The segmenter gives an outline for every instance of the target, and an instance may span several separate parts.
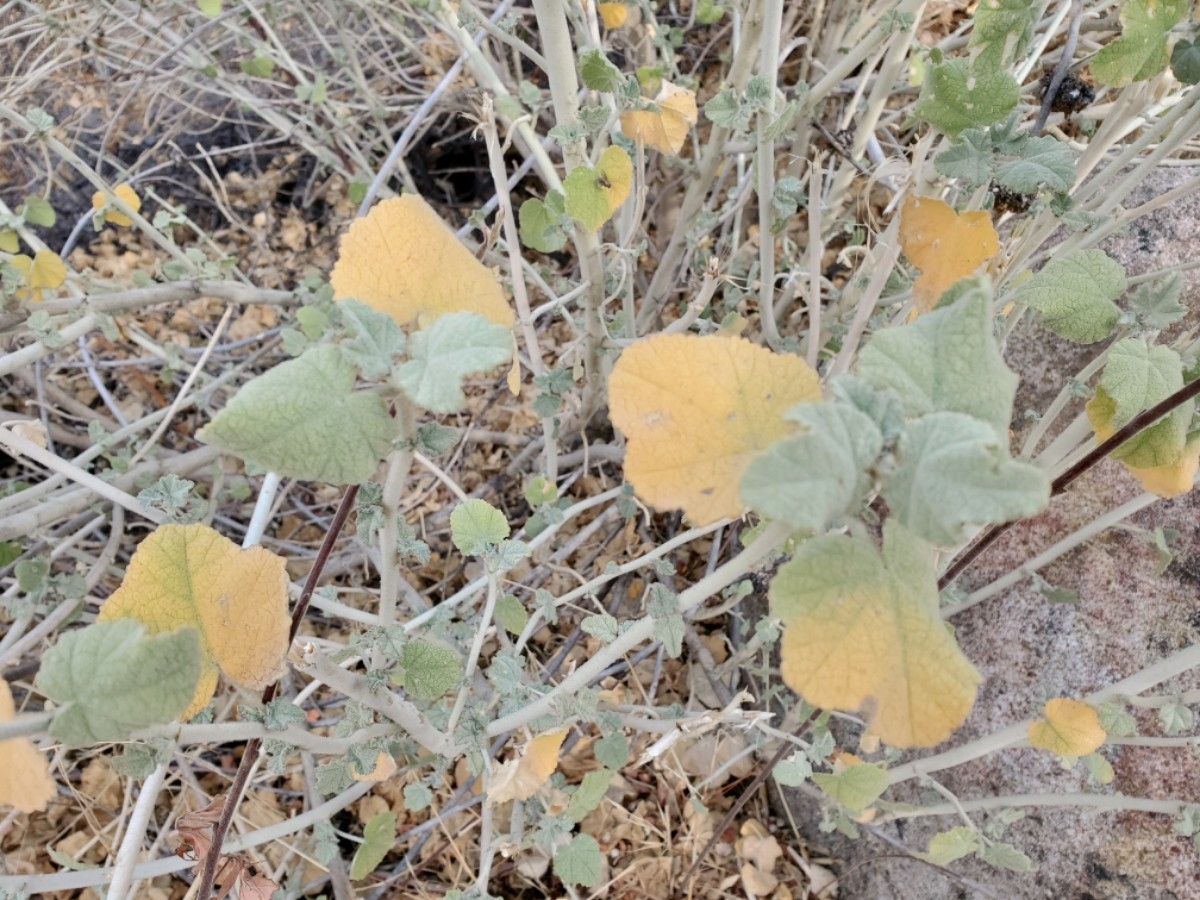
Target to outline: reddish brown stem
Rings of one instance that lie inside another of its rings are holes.
[[[1118,447],[1138,433],[1152,425],[1176,408],[1200,395],[1200,378],[1197,378],[1159,403],[1137,415],[1129,422],[1071,466],[1051,483],[1051,497],[1059,496],[1077,478]],[[954,559],[939,579],[937,589],[942,590],[955,579],[1004,533],[1016,523],[1010,522],[985,529],[977,540]]]
[[[200,885],[196,895],[199,900],[209,900],[214,884],[223,842],[253,766],[261,750],[261,739],[255,738],[248,741],[219,819],[213,827],[212,844],[203,866]],[[289,633],[289,646],[296,636],[324,567],[353,507],[358,490],[358,485],[349,486],[343,497],[306,580],[293,613]],[[264,705],[274,700],[278,687],[278,681],[267,687],[261,697]]]

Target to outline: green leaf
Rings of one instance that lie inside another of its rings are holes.
[[[56,213],[52,206],[42,197],[31,194],[17,211],[31,224],[46,227],[53,227],[56,221]]]
[[[1126,287],[1124,268],[1099,249],[1089,249],[1054,258],[1018,290],[1013,298],[1040,312],[1047,330],[1076,343],[1089,344],[1102,340],[1110,335],[1118,320],[1120,311],[1113,301],[1123,293]]]
[[[1139,326],[1148,330],[1159,330],[1167,327],[1183,318],[1187,311],[1186,307],[1179,303],[1183,284],[1182,276],[1176,271],[1161,278],[1140,284],[1128,299],[1127,303]]]
[[[397,662],[404,670],[403,685],[408,694],[418,700],[435,700],[456,686],[462,675],[462,665],[456,653],[448,647],[418,637],[405,644]]]
[[[521,243],[531,249],[545,253],[557,252],[566,245],[570,226],[570,218],[553,210],[539,199],[531,198],[523,202],[519,210],[519,235]]]
[[[994,842],[989,844],[978,854],[979,858],[993,866],[1016,872],[1027,872],[1032,871],[1036,868],[1028,856],[1010,844],[1003,842]]]
[[[16,231],[10,228],[0,228],[0,251],[11,254],[18,254],[20,249],[19,237]]]
[[[695,20],[698,25],[705,26],[713,24],[720,20],[724,14],[724,8],[719,5],[712,0],[700,0],[695,9]]]
[[[676,614],[654,620],[653,638],[662,643],[668,656],[672,659],[678,659],[682,652],[682,644],[686,627],[681,614]]]
[[[601,738],[595,744],[593,750],[596,760],[610,770],[617,771],[623,769],[628,761],[629,751],[628,740],[623,732],[617,731],[612,734]]]
[[[704,112],[707,118],[715,124],[721,127],[740,132],[745,132],[749,130],[752,112],[747,105],[743,103],[731,89],[725,87],[704,105]]]
[[[592,90],[605,93],[612,93],[620,90],[624,83],[624,76],[616,66],[612,64],[600,50],[590,50],[583,53],[580,57],[578,69],[580,77],[586,87]]]
[[[511,634],[518,635],[524,630],[529,618],[528,613],[518,597],[508,594],[497,600],[494,612],[495,622]]]
[[[806,193],[802,182],[798,179],[790,176],[779,179],[775,185],[771,202],[777,225],[782,226],[783,222],[778,220],[785,220],[796,214],[801,205],[806,203]]]
[[[831,799],[853,812],[861,812],[877,800],[888,787],[888,773],[883,767],[864,763],[849,765],[839,774],[818,773],[812,776],[814,783]]]
[[[962,412],[990,423],[998,436],[1006,436],[1019,377],[1005,366],[992,327],[990,292],[983,281],[953,304],[922,315],[910,324],[877,332],[859,354],[858,375],[881,391],[894,391],[908,416],[913,417],[936,411]]]
[[[201,13],[210,18],[216,18],[221,12],[223,0],[197,0],[197,7]]]
[[[829,385],[834,397],[863,413],[871,420],[882,435],[885,441],[890,441],[899,436],[904,426],[904,414],[898,397],[890,391],[879,390],[860,377],[853,375],[843,375],[832,380]]]
[[[1191,730],[1194,722],[1194,715],[1189,707],[1181,702],[1171,701],[1159,708],[1157,712],[1157,718],[1160,726],[1166,736],[1175,736]]]
[[[63,635],[44,655],[34,687],[60,707],[49,729],[51,735],[69,747],[124,740],[136,731],[152,724],[171,722],[189,706],[200,675],[201,648],[197,629],[188,628],[147,636],[141,623],[130,619],[98,623]]]
[[[937,546],[952,546],[963,538],[964,526],[1011,521],[1035,514],[1048,504],[1050,485],[1046,473],[1036,467],[1009,459],[1006,444],[986,423],[962,413],[933,413],[909,424],[898,443],[899,466],[887,481],[882,492],[895,519]]]
[[[145,780],[157,766],[167,764],[174,755],[175,745],[173,741],[165,738],[154,738],[147,742],[131,742],[124,745],[121,754],[112,758],[112,768],[123,776],[140,781]]]
[[[930,838],[926,852],[921,856],[935,865],[945,866],[954,861],[977,852],[980,846],[978,834],[974,828],[959,826],[937,834]]]
[[[879,430],[867,415],[843,403],[799,404],[783,417],[799,423],[805,430],[771,446],[766,452],[752,461],[741,478],[740,497],[755,511],[798,528],[818,532],[853,508],[871,487],[872,479],[866,471],[882,450],[883,438]]]
[[[444,453],[459,442],[460,434],[458,429],[435,422],[427,422],[417,428],[414,438],[416,449],[429,456],[436,457]]]
[[[199,439],[269,470],[291,478],[335,484],[356,484],[369,480],[379,462],[388,452],[397,429],[382,399],[374,393],[354,392],[356,370],[335,345],[313,347],[297,358],[282,363],[244,385],[213,421],[199,432]]]
[[[350,879],[356,881],[363,879],[374,871],[395,844],[397,819],[395,814],[389,811],[377,814],[368,821],[364,828],[364,840],[356,852],[351,866]]]
[[[1130,82],[1149,79],[1163,70],[1168,62],[1167,39],[1172,28],[1182,20],[1190,5],[1190,0],[1129,0],[1122,8],[1120,16],[1123,26],[1122,35],[1101,49],[1090,62],[1090,72],[1101,83],[1113,86],[1122,86]]]
[[[543,476],[538,475],[531,478],[526,484],[523,490],[523,496],[531,506],[537,506],[555,501],[559,495],[555,484]]]
[[[601,769],[586,773],[580,785],[572,795],[567,807],[566,814],[571,821],[578,823],[601,803],[609,786],[613,773],[607,769]]]
[[[260,55],[248,60],[242,60],[239,64],[241,71],[245,74],[253,77],[262,78],[269,78],[273,72],[275,65],[273,61],[270,57],[264,55]]]
[[[490,322],[475,313],[456,313],[441,316],[429,326],[413,334],[410,339],[409,360],[398,367],[395,373],[395,381],[416,404],[434,413],[449,413],[462,409],[467,403],[460,383],[466,376],[489,371],[511,359],[513,341],[508,329]]]
[[[593,636],[604,643],[611,643],[618,636],[618,622],[611,614],[604,613],[585,617],[579,625],[584,632]]]
[[[403,793],[404,799],[404,808],[410,811],[418,812],[430,806],[433,800],[433,791],[424,783],[408,784],[404,789]]]
[[[941,174],[949,178],[963,178],[972,189],[988,182],[992,179],[996,164],[994,147],[988,130],[974,128],[961,132],[959,142],[939,153],[934,159],[935,169]]]
[[[1116,775],[1111,764],[1100,752],[1094,752],[1080,758],[1092,780],[1098,784],[1105,785],[1110,784]]]
[[[348,299],[338,304],[343,326],[352,339],[341,344],[343,356],[358,368],[364,378],[377,378],[391,371],[394,359],[403,353],[405,345],[404,334],[391,316],[377,311],[365,304],[355,300]]]
[[[1039,12],[1037,5],[1026,0],[988,0],[979,4],[975,12],[970,44],[982,48],[976,60],[976,66],[998,71],[1009,61],[1021,57],[1032,40]]]
[[[1184,84],[1193,85],[1200,83],[1200,38],[1191,41],[1184,39],[1178,40],[1172,51],[1170,61],[1173,73],[1178,80]]]
[[[1014,77],[1003,70],[980,67],[973,72],[965,59],[953,59],[928,67],[920,95],[913,109],[913,114],[953,138],[967,128],[982,126],[1001,120],[1014,108],[1019,100],[1020,88]]]
[[[1167,347],[1147,344],[1143,339],[1129,338],[1114,343],[1109,349],[1109,357],[1102,375],[1095,399],[1089,405],[1089,413],[1093,412],[1092,404],[1113,405],[1109,423],[1114,430],[1121,427],[1142,411],[1153,406],[1183,386],[1182,361],[1176,352]],[[1186,403],[1121,445],[1110,455],[1130,466],[1147,468],[1175,464],[1183,453],[1194,404]]]
[[[579,166],[572,170],[563,183],[566,213],[590,232],[597,230],[607,221],[628,196],[632,182],[632,163],[627,153],[618,146],[612,145],[603,152],[596,167]]]
[[[1109,702],[1098,705],[1096,709],[1101,726],[1110,738],[1119,737],[1129,737],[1137,734],[1137,720],[1127,712],[1123,704],[1115,702]]]
[[[813,774],[812,766],[806,754],[802,751],[798,751],[778,762],[772,773],[773,777],[779,784],[787,786],[798,786],[808,780]]]
[[[0,541],[0,567],[6,567],[18,559],[22,556],[23,550],[19,544],[11,541]]]
[[[276,699],[268,703],[266,707],[263,722],[266,729],[270,731],[285,731],[288,727],[302,725],[306,720],[305,711],[286,699]]]
[[[603,858],[597,841],[591,835],[579,834],[573,837],[569,843],[557,849],[553,857],[554,873],[567,885],[581,885],[585,887],[593,887],[599,882],[603,869]]]
[[[455,508],[450,517],[452,541],[461,552],[468,555],[480,555],[491,545],[497,545],[509,535],[510,528],[502,512],[481,499],[469,499]]]
[[[1044,186],[1058,193],[1064,193],[1070,190],[1075,178],[1074,160],[1066,144],[1051,137],[1028,138],[1021,145],[1019,158],[1000,165],[995,176],[997,182],[1018,193],[1033,193]]]

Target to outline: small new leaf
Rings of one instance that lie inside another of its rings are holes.
[[[1012,845],[1004,842],[991,842],[977,856],[992,866],[1018,872],[1026,872],[1033,871],[1036,867],[1029,857]]]
[[[569,235],[570,219],[562,213],[554,210],[546,203],[536,198],[531,198],[524,201],[519,210],[519,236],[521,243],[533,250],[545,253],[557,252],[565,246]]]

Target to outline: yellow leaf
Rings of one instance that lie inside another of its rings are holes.
[[[616,29],[625,23],[628,17],[628,7],[623,3],[610,3],[602,2],[597,4],[597,12],[606,29]]]
[[[566,212],[590,230],[594,231],[607,221],[629,196],[632,180],[632,163],[627,153],[621,148],[614,145],[605,149],[600,157],[596,168],[581,166],[575,168],[564,182],[565,204]]]
[[[815,707],[859,711],[868,719],[868,732],[895,748],[930,747],[945,739],[965,718],[973,704],[980,676],[958,647],[938,613],[937,588],[930,547],[890,520],[885,526],[883,555],[866,540],[829,534],[803,542],[771,583],[771,609],[785,624],[781,647],[781,674],[785,683]]]
[[[494,275],[477,260],[426,202],[418,195],[410,194],[380,202],[366,216],[355,221],[341,240],[338,259],[330,278],[337,300],[355,298],[405,325],[418,318],[421,327],[446,313],[473,312],[503,327],[511,327],[514,316]]]
[[[632,161],[624,149],[611,144],[600,155],[597,168],[601,178],[600,186],[610,207],[610,211],[614,212],[623,204],[630,194],[633,172]]]
[[[46,759],[28,738],[16,738],[0,742],[0,806],[11,806],[24,814],[45,810],[56,793],[55,783],[50,774]],[[0,723],[15,719],[15,706],[7,681],[0,677]]]
[[[922,272],[914,284],[913,292],[916,305],[921,311],[931,311],[943,292],[956,281],[971,274],[980,264],[996,255],[999,250],[998,238],[987,212],[977,211],[958,214],[947,204],[935,198],[910,196],[905,198],[901,211],[900,239],[903,252]]]
[[[629,441],[624,474],[642,500],[663,509],[680,507],[699,526],[727,516],[739,516],[745,507],[738,495],[739,480],[747,465],[767,447],[791,433],[796,426],[783,420],[783,413],[796,403],[820,400],[818,376],[800,357],[774,353],[739,337],[662,334],[637,342],[622,354],[609,378],[610,412],[612,420]]]
[[[621,114],[621,128],[624,135],[631,140],[642,139],[646,147],[656,149],[664,153],[678,155],[690,129],[697,121],[697,109],[694,92],[664,80],[654,102],[660,110],[630,110]]]
[[[1028,728],[1028,740],[1035,747],[1047,750],[1064,757],[1081,757],[1093,752],[1103,744],[1107,735],[1100,723],[1097,712],[1089,705],[1081,701],[1062,698],[1048,700],[1044,708],[1044,718],[1031,723]]]
[[[141,542],[130,562],[122,586],[102,605],[97,621],[133,618],[143,623],[151,635],[188,625],[199,629],[202,655],[201,675],[193,701],[179,719],[187,721],[210,701],[216,686],[218,670],[244,688],[260,691],[282,675],[289,625],[285,561],[262,547],[243,549],[205,525],[163,525]]]
[[[135,212],[139,212],[141,207],[141,200],[133,187],[127,184],[123,184],[113,188],[113,194]],[[104,221],[120,226],[130,226],[134,223],[130,217],[116,209],[108,209],[104,214]],[[108,201],[104,193],[94,192],[92,199],[92,206],[95,213],[105,209]]]
[[[12,257],[10,262],[22,275],[26,288],[16,292],[22,298],[31,296],[34,301],[41,302],[43,291],[60,287],[66,281],[66,269],[60,257],[52,251],[44,249],[36,252],[33,258],[23,254]]]
[[[1180,458],[1173,463],[1155,467],[1140,468],[1132,466],[1121,459],[1121,464],[1138,480],[1144,491],[1165,498],[1173,498],[1189,492],[1193,486],[1200,467],[1200,435],[1195,435],[1185,444]],[[1111,425],[1116,409],[1116,401],[1099,386],[1096,393],[1084,406],[1097,441],[1101,442],[1108,439],[1117,430]]]
[[[497,768],[488,785],[487,802],[497,804],[512,800],[527,800],[546,784],[558,765],[558,753],[567,733],[566,728],[539,735],[528,742],[520,758],[506,762]]]

